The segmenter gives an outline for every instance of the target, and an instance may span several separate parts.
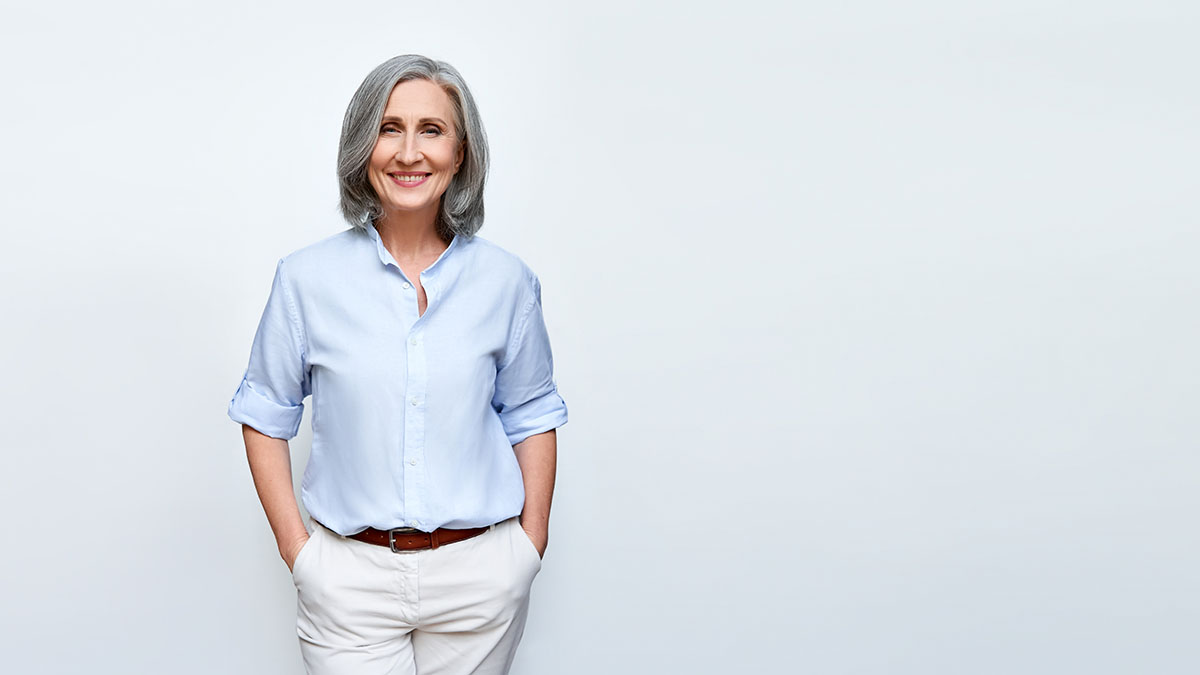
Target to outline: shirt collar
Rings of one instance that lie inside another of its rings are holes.
[[[366,229],[376,246],[378,255],[381,262],[385,265],[392,265],[400,269],[394,258],[384,245],[373,221],[366,224]],[[445,259],[451,255],[451,252],[460,246],[461,235],[456,233],[448,246],[442,253],[425,271],[432,271]]]

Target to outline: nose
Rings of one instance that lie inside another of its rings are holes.
[[[406,134],[403,142],[397,152],[396,159],[401,163],[407,165],[416,163],[422,159],[421,153],[418,144],[420,139],[415,134]]]

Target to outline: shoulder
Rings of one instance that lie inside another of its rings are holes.
[[[319,265],[330,262],[336,262],[341,258],[355,253],[371,242],[366,234],[354,228],[348,228],[340,232],[323,238],[293,251],[283,257],[284,264],[290,268],[299,268]]]
[[[280,265],[289,280],[313,278],[322,272],[337,268],[344,263],[348,264],[363,256],[372,242],[367,234],[354,228],[348,228],[340,232],[328,236],[290,252],[281,258]]]
[[[467,243],[465,247],[470,253],[468,263],[477,274],[487,276],[492,283],[499,283],[522,293],[540,292],[540,283],[536,273],[521,257],[496,243],[476,234]]]

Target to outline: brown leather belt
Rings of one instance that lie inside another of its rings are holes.
[[[363,531],[347,536],[353,539],[390,548],[394,552],[405,550],[435,549],[442,545],[458,542],[478,535],[488,531],[489,526],[465,529],[455,529],[439,528],[432,532],[425,532],[412,528],[400,528],[389,530],[381,530],[370,527]]]

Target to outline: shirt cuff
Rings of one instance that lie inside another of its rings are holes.
[[[228,406],[228,415],[233,421],[251,426],[267,436],[287,440],[295,437],[298,433],[303,413],[303,403],[292,406],[282,405],[268,398],[253,388],[244,377]]]
[[[527,402],[500,415],[509,443],[514,446],[529,437],[564,425],[568,420],[568,412],[565,402],[555,389],[542,396]]]

